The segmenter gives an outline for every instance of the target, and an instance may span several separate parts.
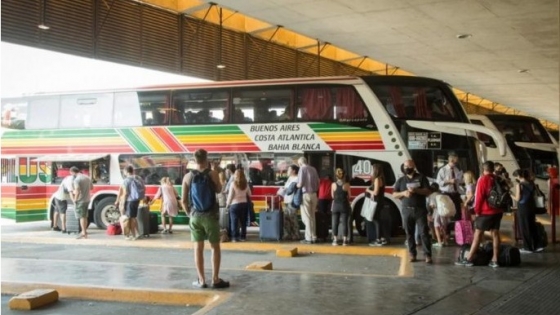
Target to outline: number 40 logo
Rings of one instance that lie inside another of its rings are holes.
[[[352,177],[370,178],[371,177],[372,167],[371,161],[367,160],[358,160],[357,163],[352,166]]]

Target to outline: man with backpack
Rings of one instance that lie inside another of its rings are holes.
[[[145,185],[143,179],[139,176],[135,175],[133,165],[128,165],[125,170],[127,176],[119,190],[115,204],[118,207],[119,202],[124,195],[126,199],[123,209],[120,210],[122,215],[126,214],[129,218],[130,234],[127,238],[127,240],[135,240],[140,238],[138,227],[137,218],[140,201],[145,200]]]
[[[488,265],[493,268],[498,268],[498,257],[500,245],[500,239],[499,230],[504,210],[502,204],[507,202],[500,200],[496,201],[496,199],[502,199],[502,196],[495,197],[501,191],[503,186],[507,187],[507,184],[501,182],[494,173],[494,162],[488,161],[483,164],[483,174],[478,181],[476,188],[474,207],[474,211],[476,216],[475,223],[475,230],[474,239],[469,252],[464,259],[456,262],[456,265],[460,265],[469,267],[473,265],[473,260],[479,247],[481,239],[486,231],[490,231],[493,240],[493,254],[492,259]],[[510,195],[507,190],[500,195]],[[502,185],[502,187],[495,187],[498,185]]]
[[[195,288],[207,288],[208,286],[205,281],[204,266],[204,241],[209,240],[212,250],[212,288],[225,288],[229,287],[229,282],[219,278],[219,272],[221,260],[219,213],[219,206],[215,195],[222,190],[218,172],[210,169],[208,164],[207,151],[203,149],[198,149],[194,154],[196,165],[196,169],[192,170],[184,176],[182,184],[182,194],[181,203],[190,218],[191,239],[194,244],[194,256],[196,268],[198,276],[197,280],[192,283]]]

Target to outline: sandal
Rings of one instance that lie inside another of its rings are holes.
[[[224,280],[220,278],[217,280],[219,281],[212,284],[212,288],[216,289],[227,288],[231,285],[230,284],[229,282]]]
[[[195,280],[194,282],[193,280],[192,286],[196,288],[203,289],[208,287],[206,283],[200,283],[199,280]]]

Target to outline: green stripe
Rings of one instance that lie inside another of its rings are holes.
[[[0,211],[0,215],[2,218],[15,219],[16,215],[16,212],[14,208],[2,208]]]
[[[366,131],[366,129],[346,125],[329,123],[310,123],[308,124],[311,129],[316,132],[342,132],[346,131],[347,132]]]
[[[27,131],[5,132],[2,136],[3,139],[26,139],[49,138],[72,138],[95,137],[114,137],[119,136],[115,129],[85,129],[83,130],[59,130],[37,131]]]
[[[136,152],[143,153],[147,153],[151,152],[151,150],[140,138],[133,130],[134,129],[120,129],[121,134],[125,139],[128,143],[128,144],[132,146]]]
[[[176,127],[169,127],[170,132],[175,136],[188,135],[205,135],[218,134],[222,135],[235,134],[243,134],[239,127],[235,125],[227,125],[223,126],[209,126],[201,127],[203,126],[189,127],[178,126]]]

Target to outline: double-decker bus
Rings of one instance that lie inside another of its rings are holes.
[[[2,108],[6,113],[2,138],[2,216],[22,221],[49,219],[53,208],[52,196],[71,166],[77,166],[93,178],[94,188],[90,205],[90,220],[102,229],[118,219],[119,213],[113,206],[118,187],[123,181],[123,167],[133,165],[137,174],[143,177],[148,184],[147,193],[153,196],[162,177],[168,177],[177,184],[193,165],[193,152],[202,147],[209,152],[211,161],[221,165],[242,164],[254,188],[255,210],[264,209],[266,195],[275,194],[286,178],[287,167],[303,155],[320,173],[331,174],[336,167],[344,169],[352,186],[352,207],[357,229],[363,234],[360,213],[364,190],[370,183],[372,165],[377,163],[383,166],[387,184],[386,197],[394,219],[393,226],[400,226],[400,202],[392,197],[392,186],[401,174],[401,164],[407,159],[414,159],[420,172],[430,177],[444,164],[448,151],[453,150],[459,154],[461,168],[479,172],[479,151],[475,131],[487,134],[503,145],[502,137],[494,130],[471,124],[462,106],[446,83],[430,78],[398,76],[367,76],[363,77],[329,77],[227,82],[140,88],[135,90],[100,91],[80,93],[47,94],[2,100]]]
[[[517,169],[527,169],[533,172],[535,176],[535,181],[546,195],[548,195],[547,183],[549,178],[548,168],[552,166],[558,167],[558,143],[543,126],[537,118],[525,116],[498,114],[491,115],[468,115],[472,123],[489,128],[498,130],[504,136],[506,143],[506,154],[502,156],[498,151],[497,146],[493,139],[484,134],[479,134],[479,140],[485,144],[487,151],[486,155],[489,160],[503,164],[506,169],[510,173]]]

